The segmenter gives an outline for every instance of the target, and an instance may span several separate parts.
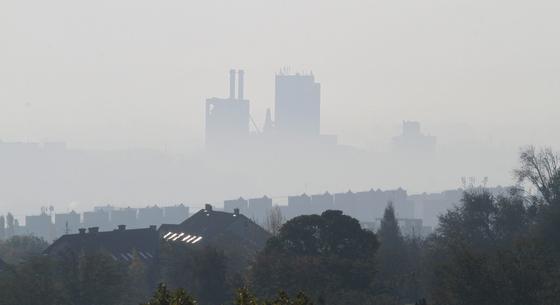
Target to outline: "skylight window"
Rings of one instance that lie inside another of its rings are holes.
[[[181,233],[172,240],[175,241],[184,235],[186,233]]]
[[[186,234],[188,233],[182,232],[175,233],[173,232],[167,232],[163,237],[164,240],[169,241],[180,241],[188,244],[189,243],[193,244],[199,242],[202,238],[201,236]]]

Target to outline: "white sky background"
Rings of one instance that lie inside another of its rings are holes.
[[[478,143],[516,151],[518,146],[526,144],[546,144],[558,146],[560,139],[557,135],[560,94],[560,2],[549,0],[517,1],[478,0],[400,0],[396,1],[356,0],[289,0],[279,1],[257,0],[150,1],[142,0],[62,1],[17,1],[1,0],[0,5],[0,139],[7,141],[65,141],[72,147],[110,149],[144,147],[182,152],[196,150],[202,146],[205,97],[226,96],[228,91],[227,71],[232,67],[246,69],[246,95],[251,101],[252,113],[259,125],[263,120],[266,108],[273,105],[274,75],[281,67],[290,66],[293,71],[313,71],[322,86],[322,128],[324,133],[338,134],[342,143],[378,150],[386,150],[389,139],[398,133],[401,120],[420,120],[426,133],[438,136],[440,145]]]

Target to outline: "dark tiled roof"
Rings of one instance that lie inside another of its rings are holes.
[[[0,272],[5,270],[10,266],[6,263],[5,263],[0,257]]]
[[[57,240],[45,250],[45,254],[59,256],[63,257],[69,254],[77,255],[82,252],[87,252],[104,251],[109,253],[114,259],[119,261],[130,262],[135,251],[143,261],[151,262],[158,252],[159,243],[157,230],[154,228],[147,228],[145,229],[118,230],[102,232],[65,235]]]
[[[199,243],[210,243],[214,240],[230,236],[234,236],[239,240],[244,240],[258,247],[264,246],[265,242],[271,236],[264,229],[245,216],[241,214],[210,210],[206,209],[202,209],[180,224],[174,225],[163,224],[160,228],[160,235],[163,236],[169,232],[179,233],[183,233],[202,237]]]

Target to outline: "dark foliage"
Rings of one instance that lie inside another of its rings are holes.
[[[340,304],[347,303],[349,298],[362,298],[370,295],[375,274],[375,252],[378,246],[377,238],[373,233],[362,229],[357,220],[343,214],[339,211],[327,211],[320,215],[311,215],[297,217],[289,221],[282,227],[278,236],[271,238],[263,252],[257,256],[251,275],[252,284],[260,296],[271,297],[279,291],[286,291],[293,294],[303,291],[316,299],[322,298],[329,300],[328,304]]]

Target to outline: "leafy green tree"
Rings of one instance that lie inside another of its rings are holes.
[[[217,304],[225,302],[226,299],[233,294],[233,289],[230,287],[228,278],[227,258],[223,252],[211,247],[206,247],[200,248],[187,245],[166,243],[162,245],[161,264],[163,280],[173,288],[184,288],[193,293],[198,299],[201,304]]]
[[[214,248],[206,247],[194,256],[194,270],[193,278],[195,285],[195,289],[197,297],[206,304],[219,304],[225,302],[229,294],[230,290],[227,284],[226,276],[227,272],[227,259],[223,253]]]
[[[132,260],[127,267],[127,278],[125,287],[123,291],[123,304],[138,304],[147,299],[150,293],[151,289],[148,277],[148,272],[147,267],[140,257],[137,251],[134,251]]]
[[[192,296],[188,295],[183,289],[178,289],[174,291],[168,290],[166,284],[160,284],[151,300],[143,305],[196,305],[197,303]]]
[[[13,265],[21,263],[31,258],[36,256],[40,256],[44,250],[48,247],[48,243],[42,239],[32,236],[13,236],[8,239],[4,241],[0,241],[0,257],[6,262]]]
[[[560,302],[557,291],[560,286],[558,256],[551,252],[550,247],[535,235],[534,225],[538,225],[539,220],[532,211],[534,206],[524,204],[517,190],[506,196],[494,196],[485,191],[465,193],[461,206],[440,217],[440,226],[426,244],[425,249],[428,254],[425,265],[429,266],[430,275],[426,281],[431,299],[436,303],[445,304],[478,304],[482,305],[519,304],[529,305],[534,304],[554,304]]]
[[[329,296],[345,291],[363,294],[370,294],[375,272],[375,252],[378,246],[377,238],[372,232],[362,229],[358,221],[338,211],[327,211],[320,215],[307,215],[296,217],[283,225],[277,237],[272,237],[263,251],[257,255],[250,277],[253,288],[257,291],[258,295],[264,297],[272,297],[279,291],[285,291],[292,295],[302,291],[315,299],[322,298],[329,300],[330,304],[341,304]]]
[[[380,243],[379,248],[377,252],[379,277],[384,284],[385,288],[389,289],[394,293],[397,288],[402,285],[402,281],[407,267],[406,249],[404,239],[401,233],[394,211],[393,205],[389,203],[385,210],[384,215],[381,221],[381,226],[377,233]]]
[[[122,301],[123,292],[126,288],[127,275],[126,268],[113,259],[110,255],[102,252],[96,253],[84,253],[79,257],[78,268],[79,298],[81,304],[109,305],[118,304]]]
[[[258,299],[246,288],[245,287],[237,290],[235,294],[235,296],[233,304],[236,305],[258,305],[259,303]]]

